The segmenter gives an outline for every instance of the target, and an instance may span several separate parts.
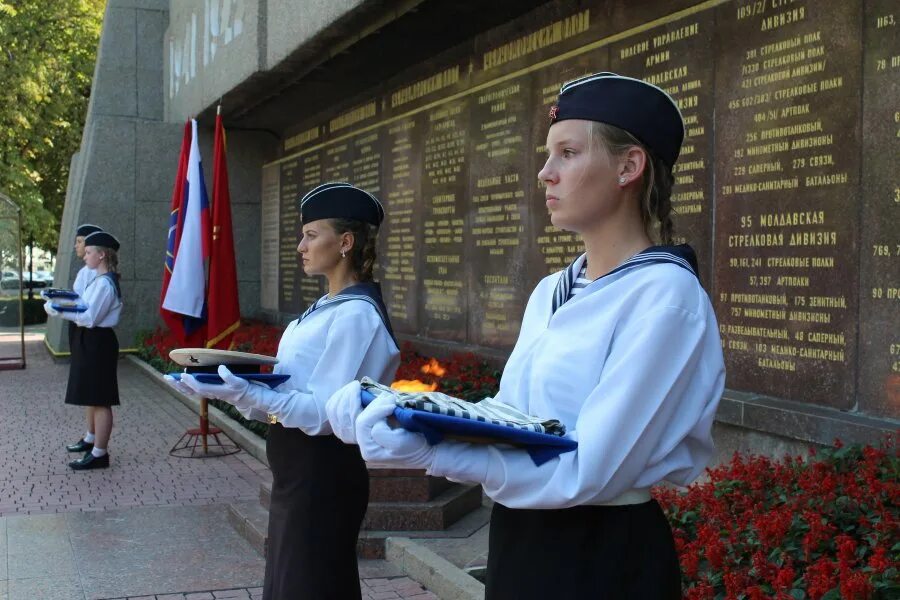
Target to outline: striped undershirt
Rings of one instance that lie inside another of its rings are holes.
[[[570,299],[582,291],[586,286],[592,282],[592,280],[588,279],[586,273],[587,262],[585,261],[571,289],[567,299]]]

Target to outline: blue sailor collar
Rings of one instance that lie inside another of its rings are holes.
[[[107,272],[103,274],[96,277],[89,282],[86,287],[90,286],[104,277],[108,278],[112,285],[116,295],[117,300],[121,300],[122,295],[121,292],[121,287],[119,281],[119,273]]]
[[[692,273],[699,280],[699,272],[697,259],[694,250],[686,244],[671,246],[652,246],[634,255],[609,272],[593,281],[596,281],[638,266],[657,263],[669,263],[674,264]],[[552,314],[568,300],[572,288],[586,260],[586,254],[582,254],[571,263],[561,274],[553,297]]]
[[[298,319],[298,324],[314,312],[324,307],[352,300],[358,300],[367,302],[375,308],[394,343],[399,349],[399,345],[395,337],[381,293],[380,285],[375,282],[360,282],[343,289],[339,293],[332,297],[324,295],[311,305]]]

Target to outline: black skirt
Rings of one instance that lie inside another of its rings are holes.
[[[491,515],[485,600],[544,600],[548,598],[615,600],[670,600],[681,599],[680,570],[670,526],[658,504],[654,500],[642,504],[618,506],[584,506],[554,510],[517,510],[495,504]]]
[[[367,469],[357,446],[344,444],[332,435],[310,436],[297,429],[275,424],[270,427],[266,451],[273,478],[268,531],[267,554],[263,600],[353,600],[361,598],[356,552],[357,537],[367,507],[369,483]]]
[[[117,370],[119,346],[115,332],[110,328],[95,327],[91,328],[76,326],[74,330],[70,330],[71,336],[70,350],[71,356],[68,382],[65,403],[83,406],[111,406],[120,405],[117,380]]]

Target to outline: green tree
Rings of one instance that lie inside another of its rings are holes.
[[[96,54],[106,0],[0,0],[0,189],[22,207],[23,241],[54,252],[57,248],[59,227],[64,203],[71,156],[79,147],[90,92]]]

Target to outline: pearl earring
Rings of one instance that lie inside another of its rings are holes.
[[[344,258],[346,257],[345,251],[343,250],[341,250],[341,257]]]
[[[619,178],[619,182],[622,186],[623,185],[626,183],[626,179],[624,176],[620,176]]]

